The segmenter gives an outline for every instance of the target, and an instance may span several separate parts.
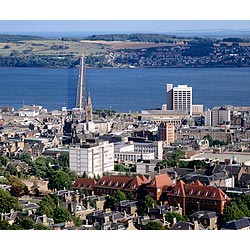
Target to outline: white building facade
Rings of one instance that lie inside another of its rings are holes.
[[[192,87],[188,87],[187,85],[178,85],[177,87],[173,87],[173,85],[171,84],[167,84],[166,88],[167,94],[167,108],[168,110],[183,111],[188,111],[190,115],[191,117],[192,115]]]
[[[75,171],[78,176],[82,176],[84,172],[90,177],[93,177],[94,175],[98,175],[102,176],[103,173],[109,171],[114,171],[114,143],[110,143],[107,141],[96,144],[84,144],[80,146],[75,146],[70,148],[70,168]]]

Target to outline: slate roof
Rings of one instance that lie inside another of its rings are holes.
[[[199,218],[210,219],[216,217],[217,217],[217,216],[216,212],[206,211],[198,211],[194,213],[189,216],[190,218],[201,219]]]
[[[188,222],[183,222],[181,221],[172,226],[169,230],[194,230],[194,223]],[[198,226],[198,230],[205,230],[205,229],[202,224],[199,223]]]
[[[241,230],[247,228],[249,228],[250,230],[250,217],[244,217],[244,218],[237,220],[230,221],[225,224],[222,228],[222,230]]]
[[[246,184],[244,185],[250,184],[250,174],[246,173],[243,173],[240,178],[239,181],[240,182]]]

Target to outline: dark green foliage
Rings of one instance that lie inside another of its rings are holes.
[[[44,197],[44,199],[40,202],[40,206],[37,213],[39,214],[37,215],[42,215],[46,214],[49,218],[53,218],[53,210],[56,208],[57,204],[54,200],[56,199],[51,197],[53,196],[49,195],[48,195]]]
[[[20,160],[24,162],[29,165],[30,164],[32,163],[32,159],[30,155],[28,154],[23,154],[20,156]]]
[[[98,109],[94,109],[93,112],[93,114],[96,114],[105,118],[109,116],[114,116],[116,112],[115,110],[106,110]]]
[[[183,221],[187,221],[189,219],[185,216],[181,216],[179,213],[173,212],[169,212],[171,213],[167,213],[165,216],[166,221],[167,221],[172,224],[173,224],[173,220],[175,217],[177,222]]]
[[[71,214],[70,215],[69,211],[62,207],[56,207],[53,211],[53,218],[55,223],[59,223],[69,221],[72,219]]]
[[[72,186],[72,181],[70,175],[66,173],[61,170],[59,170],[52,172],[52,173],[48,180],[48,188],[52,190],[60,190],[65,189],[63,188],[70,189]]]
[[[9,213],[12,208],[15,211],[21,211],[21,206],[17,198],[12,196],[11,196],[9,192],[2,189],[0,189],[0,212],[3,213]]]
[[[176,38],[176,36],[161,34],[144,34],[146,33],[141,34],[137,33],[139,34],[112,34],[98,35],[94,35],[84,38],[87,40],[96,40],[115,41],[124,41],[143,42],[164,43],[173,43]]]
[[[37,223],[34,227],[35,230],[48,230],[50,229],[46,226],[40,223],[38,225]]]
[[[115,204],[123,200],[126,200],[127,198],[125,193],[119,190],[117,190],[114,194],[113,196],[106,196],[104,205],[104,209],[109,208],[113,211],[114,209],[115,211]]]
[[[21,228],[26,229],[26,230],[34,228],[35,224],[35,222],[30,218],[27,217],[22,219],[20,224]]]
[[[144,226],[143,227],[142,229],[145,230],[165,230],[165,229],[161,222],[157,221],[151,221]]]
[[[0,230],[10,230],[11,226],[7,220],[0,220]]]
[[[175,160],[185,159],[185,152],[181,150],[177,149],[178,150],[174,150],[172,153],[172,157],[174,161]]]
[[[46,38],[39,36],[20,35],[1,34],[0,35],[0,42],[4,43],[9,42],[16,42],[18,43],[19,41],[30,40],[42,40],[40,39],[46,40]],[[21,41],[20,43],[22,43]]]
[[[149,208],[156,207],[156,203],[154,199],[151,196],[147,195],[146,195],[144,199],[138,203],[138,215],[143,216],[148,214],[148,212]]]
[[[7,166],[8,162],[10,162],[10,159],[6,156],[0,156],[0,164],[3,166]]]
[[[114,169],[115,171],[124,172],[136,172],[136,167],[135,165],[127,166],[126,166],[122,164],[115,164]]]
[[[223,219],[224,223],[229,221],[234,220],[240,219],[244,217],[250,217],[250,196],[244,194],[240,196],[232,199],[232,200],[225,208],[223,214]]]

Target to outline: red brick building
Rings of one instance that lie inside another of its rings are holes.
[[[110,176],[104,176],[98,180],[96,184],[94,186],[94,194],[99,195],[112,195],[118,190],[119,190],[123,191],[133,179],[132,177],[126,176],[120,176],[112,175]]]
[[[165,191],[169,205],[176,206],[178,203],[183,209],[183,214],[190,214],[197,211],[203,210],[210,211],[214,211],[222,214],[224,209],[225,205],[230,199],[221,189],[213,186],[204,186],[200,181],[196,181],[191,184],[186,184],[181,180],[173,187],[174,188],[170,191],[163,190],[163,194]]]
[[[96,183],[97,182],[93,179],[89,178],[79,178],[74,182],[73,189],[76,190],[82,189],[83,191],[87,191],[89,194],[90,196],[94,190],[94,186]]]
[[[162,195],[163,189],[165,189],[167,190],[174,185],[170,177],[166,174],[158,174],[160,175],[156,175],[150,182],[150,183],[145,185],[144,190],[146,191],[147,195],[151,196],[154,200],[159,201]]]

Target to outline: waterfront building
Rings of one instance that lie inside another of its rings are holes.
[[[166,89],[167,87],[167,108],[168,110],[181,111],[188,111],[190,116],[192,116],[192,87],[188,87],[187,85],[178,85],[177,87],[173,87],[173,85],[171,84],[167,84]]]
[[[75,145],[70,148],[70,168],[75,171],[78,176],[82,176],[84,172],[90,177],[92,177],[95,175],[101,175],[105,172],[114,170],[114,144],[107,141],[100,142],[96,141],[92,143],[88,142],[83,143],[80,145]]]

